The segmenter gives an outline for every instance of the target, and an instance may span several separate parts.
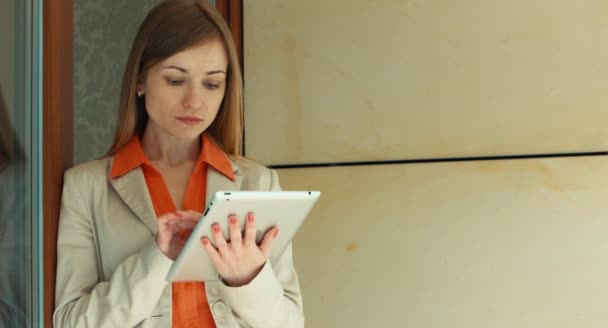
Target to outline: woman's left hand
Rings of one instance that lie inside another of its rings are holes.
[[[232,287],[237,287],[245,285],[251,282],[257,275],[269,257],[275,239],[278,234],[279,230],[275,227],[266,232],[260,244],[256,244],[256,236],[255,217],[253,213],[248,213],[246,218],[245,229],[244,233],[241,232],[236,215],[232,215],[228,217],[229,232],[230,241],[227,241],[221,231],[219,224],[214,224],[212,227],[215,248],[211,243],[208,238],[204,237],[200,240],[203,246],[209,255],[224,283]]]

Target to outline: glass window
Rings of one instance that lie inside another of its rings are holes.
[[[41,128],[41,80],[40,1],[32,0],[1,0],[0,5],[0,87],[0,327],[41,327],[42,271],[40,252],[42,244],[41,205]]]

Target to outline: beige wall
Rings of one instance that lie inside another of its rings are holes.
[[[605,327],[608,322],[605,305],[608,301],[608,266],[605,261],[608,250],[608,201],[608,179],[608,158],[581,157],[556,159],[302,169],[284,169],[279,172],[284,190],[319,189],[324,193],[320,202],[296,237],[294,244],[296,266],[301,278],[308,327],[439,327],[485,328],[540,327]]]
[[[246,89],[247,152],[263,162],[270,164],[306,163],[394,159],[590,151],[608,148],[608,141],[603,132],[604,121],[608,119],[605,85],[608,74],[608,2],[587,0],[529,1],[467,0],[459,1],[333,0],[320,2],[301,0],[259,0],[245,2],[244,17]]]
[[[605,90],[608,68],[608,4],[596,1],[379,1],[311,1],[245,0],[246,143],[248,155],[269,164],[589,151],[608,149],[608,137],[604,131],[608,102]],[[473,328],[550,327],[554,328],[605,327],[608,298],[608,266],[605,260],[608,249],[608,179],[608,157],[577,157],[564,158],[424,164],[283,169],[279,171],[284,190],[317,189],[323,192],[322,199],[294,241],[295,260],[303,288],[308,327],[402,327]]]

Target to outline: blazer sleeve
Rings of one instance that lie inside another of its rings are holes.
[[[292,257],[292,247],[290,243],[287,248],[276,264],[272,265],[267,261],[259,274],[247,285],[240,287],[230,287],[220,283],[220,293],[240,318],[241,327],[264,328],[271,328],[275,327],[294,328],[304,327],[304,316],[302,299],[297,274],[294,267]],[[268,190],[275,191],[281,190],[278,181],[278,175],[275,170],[270,170],[270,182]]]
[[[116,269],[108,281],[100,281],[100,259],[93,226],[94,215],[91,211],[92,206],[87,206],[87,202],[94,201],[93,197],[83,197],[80,190],[88,190],[77,184],[84,180],[69,170],[65,175],[60,216],[57,250],[58,254],[56,285],[56,306],[53,316],[54,327],[132,327],[150,316],[167,284],[164,278],[172,263],[157,247],[154,238],[139,252],[128,257]]]

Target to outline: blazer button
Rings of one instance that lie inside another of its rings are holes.
[[[216,316],[221,317],[225,316],[226,312],[226,305],[221,301],[217,301],[219,302],[214,303],[212,309],[213,312]]]

